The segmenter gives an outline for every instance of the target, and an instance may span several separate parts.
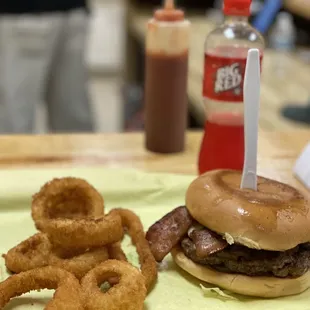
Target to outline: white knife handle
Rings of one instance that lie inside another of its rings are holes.
[[[250,189],[257,190],[257,160],[259,116],[260,94],[260,53],[258,49],[251,49],[248,53],[244,84],[244,112],[245,144],[245,155],[241,187],[243,189]]]

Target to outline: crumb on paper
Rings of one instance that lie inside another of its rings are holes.
[[[158,270],[160,271],[164,271],[168,270],[169,266],[167,261],[163,261],[160,263],[158,263]]]
[[[111,288],[111,284],[110,286],[109,282],[105,281],[107,282],[105,282],[100,286],[100,290],[105,293]]]
[[[200,284],[200,286],[205,296],[209,296],[211,297],[215,295],[215,294],[219,296],[217,297],[223,298],[227,300],[238,300],[238,299],[232,296],[227,294],[219,288],[207,288]]]

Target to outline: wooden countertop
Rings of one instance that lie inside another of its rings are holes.
[[[309,128],[302,124],[294,123],[283,118],[280,113],[280,109],[288,102],[304,102],[306,103],[310,95],[309,87],[310,75],[310,66],[304,63],[294,54],[281,54],[271,50],[266,50],[264,58],[262,79],[261,98],[260,129],[268,131],[279,130],[285,131],[300,128]],[[192,104],[191,108],[194,116],[202,125],[204,121],[204,111],[202,97],[203,56],[204,54],[203,47],[206,36],[215,26],[203,16],[196,15],[188,17],[192,23],[189,67],[188,94]],[[143,43],[146,31],[146,24],[151,12],[140,11],[136,9],[131,9],[129,15],[129,27],[131,32]]]
[[[307,19],[310,19],[310,2],[306,0],[285,0],[284,3],[285,8],[292,12],[293,13],[301,16]]]
[[[0,168],[4,169],[57,167],[78,166],[98,166],[125,168],[135,168],[151,172],[163,172],[187,174],[197,174],[197,159],[203,132],[189,132],[187,136],[187,144],[185,153],[173,155],[161,155],[148,152],[144,147],[144,135],[140,133],[114,134],[82,135],[59,135],[37,136],[20,136],[0,137]],[[265,176],[280,180],[302,188],[301,184],[292,176],[292,168],[301,151],[310,140],[310,130],[308,131],[274,132],[269,133],[261,132],[259,138],[259,173]]]

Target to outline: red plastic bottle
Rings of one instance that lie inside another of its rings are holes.
[[[205,61],[203,87],[203,93],[206,116],[205,133],[202,141],[199,159],[199,173],[201,174],[208,171],[218,169],[231,169],[242,170],[244,159],[244,142],[243,87],[247,53],[250,48],[258,48],[261,52],[263,58],[264,40],[260,34],[248,23],[248,19],[250,12],[251,0],[224,0],[224,13],[226,17],[224,24],[213,31],[208,35],[205,45]]]

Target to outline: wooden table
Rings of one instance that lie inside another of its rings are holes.
[[[285,0],[284,3],[285,8],[289,10],[293,13],[301,16],[307,19],[310,19],[310,2],[307,0]]]
[[[260,127],[264,131],[283,130],[292,130],[298,128],[307,128],[303,125],[286,120],[282,117],[280,112],[281,108],[289,102],[306,102],[310,96],[309,84],[310,78],[310,66],[302,62],[298,57],[293,54],[281,54],[271,50],[266,50],[264,58],[263,69],[261,95],[261,104]],[[188,93],[191,104],[191,112],[198,123],[203,124],[205,119],[204,114],[202,95],[203,56],[204,54],[203,47],[206,36],[215,26],[214,24],[201,15],[188,16],[192,23],[189,69],[188,89]],[[127,71],[132,74],[136,68],[136,64],[134,60],[134,45],[132,41],[134,37],[144,46],[147,19],[151,16],[151,11],[140,11],[133,7],[129,11],[128,31],[131,33],[131,42],[129,39],[129,52],[127,62],[129,66]]]
[[[185,153],[173,155],[161,155],[148,152],[144,147],[144,135],[141,133],[89,135],[60,135],[38,136],[22,136],[0,137],[0,168],[4,169],[57,167],[78,166],[91,166],[102,165],[106,167],[135,168],[151,172],[164,172],[186,174],[197,174],[197,159],[202,136],[202,132],[189,132],[187,136],[187,144]],[[302,188],[301,184],[292,176],[292,168],[295,161],[304,147],[310,140],[310,130],[308,131],[277,132],[267,133],[261,131],[259,141],[259,173],[265,176],[280,180]]]

